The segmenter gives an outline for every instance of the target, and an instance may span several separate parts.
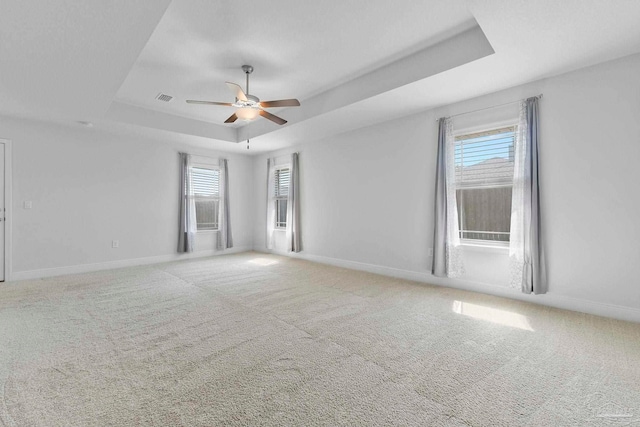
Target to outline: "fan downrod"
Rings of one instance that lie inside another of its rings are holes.
[[[249,76],[253,71],[254,70],[253,66],[249,65],[243,65],[242,68],[246,75],[246,95],[249,96]],[[256,98],[255,102],[259,102],[260,101]]]

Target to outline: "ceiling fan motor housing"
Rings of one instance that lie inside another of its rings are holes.
[[[236,102],[232,105],[238,108],[260,108],[259,102],[260,102],[259,98],[255,96],[247,94],[246,95],[247,100],[242,100],[236,99]]]

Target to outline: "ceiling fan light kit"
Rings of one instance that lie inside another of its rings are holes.
[[[247,107],[241,107],[235,113],[239,120],[250,121],[254,119],[259,116],[259,111],[257,108]]]
[[[230,103],[207,101],[187,100],[186,103],[197,104],[227,106],[237,107],[237,111],[224,122],[227,123],[232,123],[239,119],[245,121],[249,121],[253,120],[259,116],[261,116],[279,125],[287,124],[287,121],[264,110],[264,108],[287,107],[291,107],[300,106],[300,102],[296,99],[288,99],[272,101],[262,101],[256,96],[249,94],[249,76],[254,70],[251,65],[243,65],[242,69],[246,76],[246,91],[243,91],[240,85],[230,82],[225,82],[235,96],[235,103]]]

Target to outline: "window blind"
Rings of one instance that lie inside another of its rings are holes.
[[[275,172],[275,197],[283,197],[288,196],[290,179],[290,168],[284,169],[277,169]]]
[[[191,171],[191,177],[194,196],[199,197],[220,197],[220,171],[218,170],[193,167]]]
[[[513,180],[514,166],[514,155],[515,127],[508,127],[486,132],[464,135],[456,137],[455,152],[456,187],[475,187],[505,185],[511,185]]]

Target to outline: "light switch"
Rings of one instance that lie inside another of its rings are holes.
[[[32,209],[32,201],[24,201],[24,209]]]

